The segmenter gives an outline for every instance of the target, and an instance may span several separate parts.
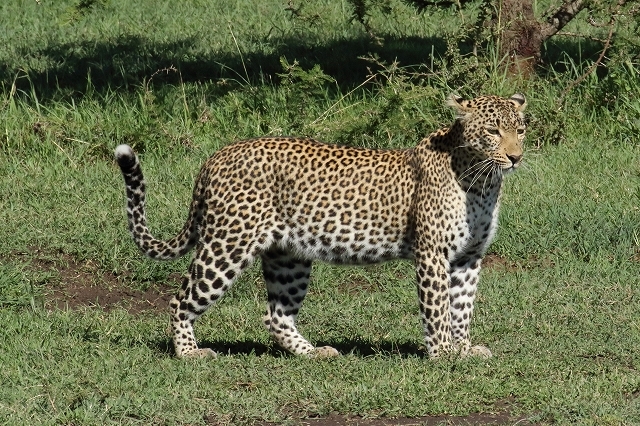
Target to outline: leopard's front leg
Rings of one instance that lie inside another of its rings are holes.
[[[481,259],[480,255],[474,255],[457,260],[452,266],[450,274],[451,278],[451,285],[449,290],[450,300],[451,324],[453,343],[461,356],[479,356],[487,358],[492,356],[491,352],[487,347],[481,346],[472,346],[470,338],[470,324],[473,312],[475,299],[479,278]]]
[[[430,358],[437,358],[454,350],[451,331],[449,289],[449,274],[446,259],[443,252],[434,248],[430,250],[426,249],[416,250],[415,254],[417,285],[421,317],[425,333],[425,340]]]

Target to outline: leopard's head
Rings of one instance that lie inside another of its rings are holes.
[[[526,126],[523,112],[527,104],[525,97],[521,94],[514,94],[509,99],[496,96],[483,96],[468,100],[452,94],[447,100],[447,105],[453,107],[457,113],[457,120],[462,126],[462,145],[472,148],[484,159],[490,160],[503,171],[511,171],[520,165],[523,154],[523,141],[525,136]]]

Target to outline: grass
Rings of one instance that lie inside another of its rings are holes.
[[[447,63],[443,32],[454,32],[457,12],[418,16],[400,4],[391,18],[374,15],[371,22],[385,41],[380,47],[355,23],[348,24],[348,6],[340,1],[305,2],[301,17],[293,19],[280,2],[185,3],[112,1],[74,22],[70,2],[3,2],[0,13],[7,18],[0,45],[0,298],[0,418],[7,424],[228,424],[264,421],[295,423],[296,419],[333,413],[394,417],[491,412],[503,401],[538,424],[640,424],[640,322],[638,314],[640,263],[640,155],[637,63],[614,71],[625,90],[619,101],[601,106],[594,97],[606,82],[595,77],[571,93],[559,113],[554,98],[588,65],[577,63],[530,81],[514,81],[489,67],[462,85],[455,63]],[[423,353],[412,266],[404,261],[357,269],[315,264],[311,290],[299,317],[300,328],[312,342],[338,347],[346,356],[321,362],[287,356],[273,346],[260,322],[265,296],[258,269],[254,267],[195,327],[202,344],[228,354],[213,361],[174,359],[164,316],[87,308],[73,311],[50,311],[42,306],[51,285],[64,285],[57,273],[34,270],[33,263],[42,255],[58,260],[60,254],[91,263],[133,289],[171,280],[170,274],[185,271],[188,259],[162,264],[142,258],[126,233],[123,186],[111,153],[118,143],[130,143],[140,151],[149,187],[149,224],[158,237],[172,236],[184,221],[194,175],[205,158],[232,140],[266,134],[303,134],[341,143],[373,147],[411,146],[428,132],[453,120],[441,101],[453,89],[465,94],[524,92],[529,101],[530,124],[525,166],[507,179],[499,233],[491,249],[505,264],[484,270],[472,330],[473,340],[490,347],[496,356],[489,360],[428,360]],[[436,69],[406,67],[421,62]]]

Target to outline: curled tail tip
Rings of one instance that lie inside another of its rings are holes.
[[[126,170],[124,169],[129,169],[135,164],[135,160],[136,156],[133,150],[130,146],[125,144],[121,144],[116,147],[115,152],[115,157],[121,169]]]
[[[135,155],[132,149],[129,145],[125,144],[121,144],[116,147],[115,152],[115,156],[118,161],[122,158],[130,157],[134,157]]]

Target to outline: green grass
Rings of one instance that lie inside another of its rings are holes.
[[[284,422],[332,413],[393,417],[490,412],[504,400],[539,424],[640,424],[640,315],[640,164],[638,64],[630,63],[612,73],[624,89],[616,102],[600,104],[597,99],[612,82],[594,77],[573,91],[559,111],[555,101],[559,93],[589,65],[579,63],[530,81],[513,81],[491,66],[479,67],[466,85],[455,63],[447,63],[443,31],[455,33],[457,11],[422,16],[401,5],[391,17],[372,15],[372,24],[385,43],[377,45],[349,17],[348,5],[341,1],[305,2],[302,18],[292,19],[281,2],[112,2],[73,22],[70,2],[3,2],[0,11],[5,29],[0,35],[0,338],[0,419],[7,424],[232,424],[260,421]],[[228,295],[195,325],[201,343],[227,354],[214,361],[174,359],[167,330],[167,317],[88,308],[70,312],[45,310],[42,302],[50,285],[63,285],[58,274],[33,268],[42,255],[57,259],[61,254],[94,264],[100,272],[113,273],[132,290],[171,280],[170,274],[185,271],[188,259],[163,264],[142,258],[127,233],[122,180],[111,153],[118,143],[132,144],[140,151],[149,188],[148,205],[150,228],[159,237],[173,236],[185,218],[193,180],[203,160],[232,140],[266,134],[303,134],[352,145],[375,147],[407,147],[453,118],[442,102],[451,89],[467,94],[524,92],[528,99],[530,120],[525,165],[506,181],[499,235],[491,248],[506,264],[483,272],[471,337],[494,351],[492,360],[429,360],[425,358],[411,263],[397,262],[358,269],[315,264],[312,286],[299,319],[301,331],[314,343],[335,345],[346,356],[317,362],[285,355],[273,345],[260,322],[265,296],[257,266],[244,275]],[[357,59],[372,53],[379,59]]]

